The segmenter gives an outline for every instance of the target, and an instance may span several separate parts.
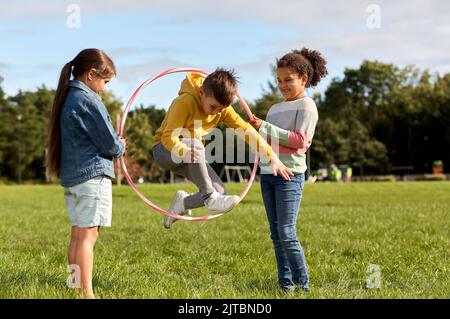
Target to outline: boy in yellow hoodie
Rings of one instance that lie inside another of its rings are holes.
[[[155,161],[160,167],[185,177],[198,186],[199,192],[191,195],[181,190],[176,193],[169,210],[175,214],[184,215],[192,209],[204,206],[211,212],[225,212],[230,210],[239,202],[239,197],[234,195],[226,195],[226,190],[223,183],[205,159],[205,150],[202,141],[203,137],[221,122],[233,129],[242,129],[247,132],[244,138],[248,143],[248,136],[257,143],[257,147],[260,154],[270,161],[273,174],[279,175],[288,180],[292,173],[287,167],[283,165],[271,148],[252,126],[241,118],[230,105],[233,101],[237,91],[237,81],[232,71],[218,69],[206,77],[196,73],[188,73],[186,79],[182,83],[177,97],[172,102],[160,127],[155,134],[155,145],[152,151]],[[176,219],[167,215],[164,219],[164,228],[170,228]]]

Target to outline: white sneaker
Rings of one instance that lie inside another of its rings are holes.
[[[169,209],[169,211],[178,215],[184,215],[188,214],[189,215],[191,214],[191,210],[185,210],[184,205],[184,199],[190,195],[186,192],[181,190],[177,191]],[[164,219],[164,227],[168,229],[171,228],[172,224],[177,221],[177,219],[173,217],[169,216],[165,216]]]
[[[208,210],[212,212],[217,213],[221,212],[224,213],[229,211],[239,202],[240,198],[239,196],[233,195],[223,195],[218,192],[213,192],[207,200],[205,200],[205,205]]]

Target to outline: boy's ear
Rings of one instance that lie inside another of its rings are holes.
[[[201,97],[205,96],[204,95],[204,91],[203,86],[200,86],[199,91]]]

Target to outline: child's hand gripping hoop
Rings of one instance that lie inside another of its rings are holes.
[[[128,174],[126,164],[124,157],[120,158],[122,172],[128,183],[145,204],[154,210],[162,214],[186,221],[204,221],[213,219],[224,215],[225,213],[210,214],[208,215],[197,217],[193,217],[185,215],[178,215],[160,208],[148,199],[141,193]],[[162,72],[148,79],[141,84],[133,94],[126,106],[126,107],[121,117],[118,134],[123,137],[125,133],[124,129],[127,116],[135,99],[140,92],[143,89],[156,80],[164,76],[172,73],[187,72],[192,72],[207,75],[208,73],[202,70],[193,68],[173,68]],[[251,176],[246,185],[246,186],[240,195],[240,201],[245,197],[251,186],[255,178],[258,165],[258,154],[256,151],[253,169]],[[250,120],[252,120],[253,116],[248,106],[238,92],[236,95],[242,108],[245,110]]]

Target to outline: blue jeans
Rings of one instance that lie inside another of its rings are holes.
[[[301,200],[304,183],[304,174],[299,174],[291,177],[291,181],[285,181],[281,177],[268,174],[261,174],[261,189],[263,198],[270,227],[271,238],[273,242],[278,270],[278,277],[279,285],[283,287],[290,286],[295,284],[303,288],[309,288],[309,279],[306,261],[303,249],[300,243],[297,239],[296,230],[297,219]]]

